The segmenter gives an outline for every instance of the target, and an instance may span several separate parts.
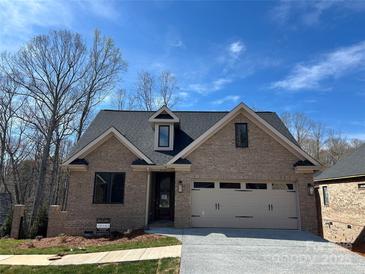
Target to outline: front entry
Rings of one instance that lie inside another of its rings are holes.
[[[157,172],[159,173],[155,173],[154,188],[153,186],[154,192],[154,212],[153,221],[174,221],[174,202],[175,190],[174,173]]]

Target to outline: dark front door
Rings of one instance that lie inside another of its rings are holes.
[[[169,220],[173,221],[174,213],[174,173],[156,173],[155,198],[155,220]]]

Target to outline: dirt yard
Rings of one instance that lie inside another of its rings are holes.
[[[135,231],[127,236],[111,239],[113,238],[86,238],[79,236],[60,236],[47,238],[43,238],[39,240],[35,239],[19,244],[17,247],[21,249],[34,248],[38,248],[61,247],[77,247],[100,246],[114,244],[130,243],[137,242],[141,242],[157,240],[165,237],[153,234],[146,234],[142,231]]]

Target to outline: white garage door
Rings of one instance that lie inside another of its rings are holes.
[[[296,185],[292,183],[253,183],[221,182],[194,182],[192,189],[192,227],[220,227],[243,228],[267,228],[294,229],[298,228],[297,198],[296,189]]]

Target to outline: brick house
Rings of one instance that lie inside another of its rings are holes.
[[[315,183],[319,188],[321,210],[323,231],[323,237],[330,241],[342,243],[354,243],[365,242],[365,233],[364,229],[365,225],[365,143],[350,155],[340,160],[334,165],[315,177]]]
[[[118,230],[140,228],[152,225],[168,225],[178,227],[215,227],[299,229],[318,233],[318,226],[316,204],[313,189],[313,174],[321,165],[301,149],[275,112],[255,112],[242,103],[228,112],[184,111],[172,111],[165,106],[155,112],[145,111],[101,111],[81,138],[67,160],[63,164],[70,174],[69,192],[66,211],[60,211],[58,206],[50,206],[48,234],[52,236],[62,232],[69,234],[82,234],[86,231],[95,231],[97,219],[104,218],[110,220],[111,230]]]

